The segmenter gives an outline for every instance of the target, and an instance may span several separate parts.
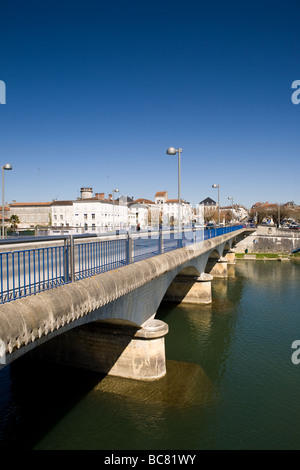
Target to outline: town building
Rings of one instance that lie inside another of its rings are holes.
[[[160,191],[155,194],[155,204],[159,205],[160,211],[160,221],[163,226],[178,226],[179,204],[179,199],[169,199],[167,191]],[[191,204],[183,199],[181,199],[181,221],[183,226],[191,226],[195,216],[194,211]]]
[[[208,222],[217,218],[216,213],[218,209],[218,205],[214,200],[209,197],[206,198],[200,202],[199,201],[198,210],[199,214],[201,213],[202,218],[204,222]]]
[[[47,226],[51,225],[52,221],[51,216],[51,202],[19,202],[13,201],[10,205],[9,209],[10,211],[10,215],[14,215],[18,216],[20,223],[18,224],[18,228],[23,229],[33,229],[37,226]]]
[[[198,204],[201,205],[202,205],[207,208],[213,208],[214,210],[218,208],[218,204],[212,199],[209,197],[207,197]]]
[[[107,198],[103,192],[94,194],[92,187],[82,187],[80,191],[80,197],[74,200],[54,200],[50,202],[13,202],[10,206],[10,213],[17,215],[20,221],[18,225],[19,229],[39,228],[39,234],[80,233],[103,233],[118,230],[134,230],[139,223],[141,229],[156,229],[160,226],[178,226],[178,210],[179,206],[178,199],[169,199],[167,191],[157,192],[154,201],[144,198],[134,199],[127,196],[122,196],[116,199],[109,193]],[[184,226],[189,226],[194,222],[195,212],[190,203],[181,199],[181,221]]]
[[[9,220],[11,216],[10,211],[10,207],[4,205],[4,229],[6,232],[6,226],[7,228],[9,224]],[[0,216],[1,230],[2,232],[2,206],[0,206]]]

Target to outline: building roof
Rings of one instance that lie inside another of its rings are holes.
[[[207,197],[207,198],[200,202],[199,204],[210,205],[217,205],[217,203],[209,197]]]
[[[294,207],[297,205],[293,202],[295,201],[291,201],[287,202],[283,205],[286,206]]]
[[[271,203],[267,202],[263,203],[260,202],[256,203],[251,207],[253,208],[257,208],[259,207],[265,209],[273,209],[278,207],[278,204],[276,203]]]
[[[155,197],[167,197],[167,191],[162,191],[160,192],[156,192]]]
[[[62,201],[56,200],[58,201],[53,201],[49,204],[52,206],[61,205],[73,205],[73,202],[75,201],[70,200],[72,201],[68,200],[66,201]]]
[[[134,203],[147,204],[155,204],[154,202],[148,199],[138,198],[140,199],[135,200]]]
[[[128,196],[122,195],[124,196],[120,196],[117,200],[116,198],[115,201],[119,202],[119,201],[123,203],[124,202],[128,203],[132,203],[135,202],[134,199]]]
[[[49,206],[53,203],[49,202],[15,202],[10,204],[10,207],[21,207],[38,206]]]

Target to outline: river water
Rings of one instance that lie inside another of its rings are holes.
[[[148,450],[255,449],[300,449],[300,365],[292,363],[292,343],[300,338],[300,263],[295,261],[238,261],[228,280],[213,280],[213,303],[209,306],[178,306],[163,304],[156,316],[170,325],[166,338],[167,375],[157,382],[146,383],[104,376],[89,372],[32,363],[25,357],[0,371],[0,448],[5,449],[63,449]]]

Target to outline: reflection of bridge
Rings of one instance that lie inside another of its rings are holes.
[[[147,239],[139,242],[139,247],[143,246],[142,260],[133,262],[134,248],[134,241],[125,241],[125,248],[122,252],[126,262],[122,267],[112,266],[113,270],[104,272],[92,265],[88,265],[89,272],[74,282],[68,282],[58,288],[48,290],[4,303],[0,308],[0,354],[2,348],[2,365],[8,364],[29,351],[51,360],[56,359],[63,363],[120,376],[145,380],[157,379],[165,374],[164,337],[169,327],[163,322],[155,319],[156,312],[163,298],[178,302],[207,303],[211,302],[211,280],[215,277],[227,277],[227,264],[234,262],[233,242],[240,236],[244,236],[246,230],[241,227],[231,227],[231,231],[216,232],[214,237],[205,239],[202,231],[202,241],[197,240],[195,232],[185,239],[173,237],[173,251],[164,250],[164,243],[159,234],[155,242],[157,253],[153,253],[145,248],[150,246],[153,252],[153,240]],[[67,260],[61,257],[65,265]],[[73,275],[75,270],[73,261]]]

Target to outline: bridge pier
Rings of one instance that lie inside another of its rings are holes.
[[[86,369],[105,374],[138,380],[152,381],[163,377],[166,373],[165,345],[164,338],[168,331],[168,325],[160,320],[150,319],[140,328],[128,324],[112,323],[98,321],[78,327],[55,338],[33,351],[33,355],[39,359],[58,362],[63,365]]]
[[[228,251],[227,251],[225,255],[224,254],[224,258],[228,261],[226,262],[231,265],[232,264],[236,264],[235,257],[235,250],[231,249]]]
[[[211,281],[213,278],[210,274],[202,273],[200,277],[188,275],[180,275],[175,278],[170,285],[165,295],[163,300],[172,302],[183,303],[207,304],[212,302],[211,287]]]
[[[216,258],[209,258],[207,263],[205,272],[208,273],[214,277],[212,278],[227,278],[228,274],[227,269],[227,259],[224,257],[222,257],[218,259]]]

